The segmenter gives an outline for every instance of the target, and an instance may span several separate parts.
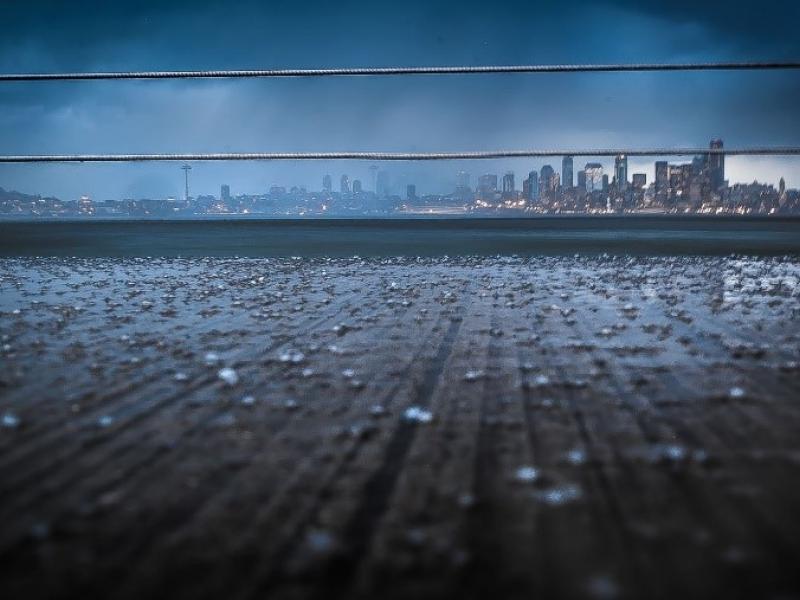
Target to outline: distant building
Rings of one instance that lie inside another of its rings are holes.
[[[551,165],[544,165],[540,171],[539,184],[540,192],[540,196],[545,196],[550,192],[554,192],[557,187],[558,183],[556,174]]]
[[[715,191],[724,185],[725,179],[725,156],[721,153],[710,154],[710,152],[707,156],[707,162],[711,187]],[[723,150],[723,141],[720,139],[713,139],[710,143],[710,149],[715,150]]]
[[[514,198],[515,192],[515,178],[513,172],[508,172],[503,176],[502,185],[502,194],[504,199]]]
[[[580,170],[577,174],[577,188],[581,189],[585,191],[586,189],[586,174],[585,170]]]
[[[77,208],[79,213],[83,215],[89,215],[94,214],[95,211],[93,201],[87,196],[81,196],[77,203]]]
[[[682,164],[673,164],[669,165],[669,198],[673,203],[689,201],[690,193],[692,184],[695,180],[695,166],[692,162]]]
[[[455,197],[465,201],[471,200],[472,192],[470,185],[470,174],[463,171],[459,171],[456,176],[456,182]]]
[[[655,191],[657,195],[666,195],[669,187],[669,166],[667,161],[657,161],[655,164]]]
[[[602,179],[602,191],[604,192],[608,192],[609,188],[609,178],[608,174],[603,174]]]
[[[497,175],[493,174],[486,174],[479,177],[477,192],[480,197],[484,199],[492,199],[497,190]]]
[[[377,172],[376,187],[376,193],[379,198],[382,198],[388,196],[390,192],[390,185],[389,174],[386,170],[381,170]]]
[[[358,194],[362,193],[362,184],[360,180],[356,179],[354,179],[352,185],[352,190],[354,194]]]
[[[623,192],[627,189],[628,179],[628,169],[627,156],[623,154],[615,156],[614,176],[616,181],[617,191]]]
[[[528,184],[529,192],[527,196],[526,195],[527,199],[533,201],[538,200],[539,196],[539,176],[537,170],[533,170],[529,172],[528,180]]]
[[[646,174],[642,173],[634,173],[632,176],[632,186],[637,189],[641,189],[645,187],[647,179]]]
[[[350,185],[348,176],[346,174],[341,176],[340,183],[340,192],[343,194],[350,194]]]
[[[230,191],[230,187],[226,184],[222,184],[220,191],[220,201],[227,204],[231,200]]]
[[[331,193],[332,191],[332,179],[330,175],[326,174],[323,178],[323,180],[322,187],[324,192]]]
[[[409,184],[406,188],[406,196],[407,200],[412,201],[417,200],[416,187],[414,184]]]
[[[603,187],[603,166],[599,163],[586,163],[584,171],[585,183],[585,188],[588,193],[596,191],[602,191]]]
[[[562,172],[561,179],[562,187],[566,188],[570,188],[574,186],[573,167],[573,156],[564,156],[562,159]]]

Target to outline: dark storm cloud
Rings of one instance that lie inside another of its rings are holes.
[[[0,152],[126,152],[262,150],[428,150],[611,145],[700,145],[719,135],[730,145],[796,143],[800,137],[800,121],[796,107],[800,86],[796,72],[772,73],[648,74],[385,78],[373,79],[17,84],[0,87]],[[239,68],[449,64],[764,59],[798,59],[800,47],[793,29],[800,15],[797,2],[636,2],[632,0],[553,2],[226,2],[148,1],[78,2],[17,2],[0,4],[0,69],[7,71]],[[106,166],[1,167],[0,186],[71,196],[87,192],[98,197],[179,193],[181,177],[174,165]],[[367,164],[282,164],[199,165],[193,173],[196,190],[211,192],[225,179],[238,191],[260,191],[272,183],[318,185],[323,172],[346,173],[369,180]],[[391,165],[395,179],[415,179],[422,189],[447,190],[458,167],[477,172],[515,168],[520,174],[542,163]],[[739,178],[774,177],[779,162],[741,163]],[[789,183],[800,184],[796,173],[786,172]]]

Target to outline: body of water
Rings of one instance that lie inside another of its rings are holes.
[[[557,216],[519,219],[285,219],[109,220],[52,220],[0,221],[0,256],[305,256],[401,256],[604,253],[646,255],[703,254],[721,255],[733,253],[771,255],[800,254],[800,217],[614,216]]]

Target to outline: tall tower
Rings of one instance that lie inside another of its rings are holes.
[[[628,167],[627,156],[623,154],[616,155],[615,162],[614,175],[616,179],[617,188],[620,192],[624,192],[626,190],[628,182]]]
[[[539,196],[539,175],[536,169],[530,171],[528,176],[529,184],[529,200],[533,201],[538,200]]]
[[[723,184],[725,180],[725,158],[723,153],[708,153],[707,161],[712,188],[715,190],[720,188]],[[710,143],[710,150],[723,150],[723,141],[720,139],[713,139]]]
[[[543,165],[540,171],[539,181],[540,193],[541,196],[545,196],[550,192],[554,192],[557,186],[557,182],[555,172],[551,165]]]
[[[326,174],[323,178],[323,191],[328,192],[326,193],[331,193],[332,189],[332,179],[330,175]]]
[[[378,197],[381,198],[388,196],[390,192],[390,185],[389,172],[380,169],[377,173],[375,188],[375,192]]]
[[[666,193],[669,186],[669,167],[667,161],[655,161],[655,190],[657,195]]]
[[[188,164],[184,164],[181,168],[185,173],[185,200],[188,204],[189,200],[189,184],[188,182],[189,172],[193,168]]]
[[[379,171],[379,167],[374,164],[369,167],[372,177],[372,188],[373,192],[377,194],[377,172]]]
[[[502,183],[502,194],[504,199],[510,199],[514,197],[516,192],[515,187],[515,179],[514,172],[509,171],[503,176]]]
[[[603,168],[601,163],[586,163],[584,171],[585,171],[585,181],[586,191],[589,193],[596,191],[601,191],[603,188]]]
[[[564,156],[562,159],[562,187],[567,188],[572,188],[574,184],[573,175],[573,156]]]

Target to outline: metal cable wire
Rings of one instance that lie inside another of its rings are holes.
[[[473,152],[327,152],[273,153],[192,153],[170,154],[69,154],[47,155],[0,155],[0,163],[74,163],[97,162],[180,162],[235,161],[342,160],[400,161],[462,160],[571,156],[615,156],[619,155],[638,156],[681,156],[718,154],[730,156],[745,155],[749,156],[764,155],[800,155],[800,146],[785,147],[750,147],[723,149],[697,148],[625,148],[480,151]]]
[[[715,62],[659,64],[654,63],[616,64],[569,64],[533,65],[465,66],[397,67],[308,69],[226,70],[167,71],[95,72],[37,73],[0,74],[0,82],[90,80],[214,78],[269,78],[292,77],[359,76],[423,75],[454,74],[529,73],[612,72],[738,70],[755,70],[800,69],[800,62],[795,61],[785,62],[768,61],[764,62]]]

